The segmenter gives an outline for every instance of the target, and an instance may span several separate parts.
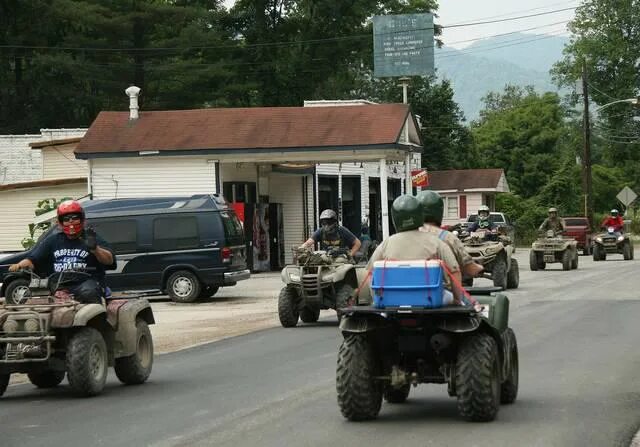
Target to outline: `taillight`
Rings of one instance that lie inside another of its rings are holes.
[[[222,261],[225,262],[231,262],[231,257],[232,259],[233,254],[232,250],[228,247],[224,247],[221,251],[222,257]]]

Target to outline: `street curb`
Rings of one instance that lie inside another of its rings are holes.
[[[632,440],[630,446],[631,447],[640,447],[640,429],[635,435]]]

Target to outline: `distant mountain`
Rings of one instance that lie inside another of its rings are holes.
[[[437,50],[435,58],[437,73],[440,77],[448,79],[452,82],[455,100],[459,103],[469,121],[476,119],[482,107],[482,98],[491,91],[502,91],[507,84],[523,86],[532,85],[539,91],[558,91],[557,87],[552,83],[549,71],[554,63],[562,57],[562,50],[568,39],[564,37],[551,37],[526,34],[516,34],[499,38],[485,39],[462,50],[446,47]]]

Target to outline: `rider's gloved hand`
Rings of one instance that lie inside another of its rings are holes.
[[[84,241],[87,246],[90,250],[95,250],[97,247],[97,239],[95,230],[93,228],[89,227],[84,232]]]

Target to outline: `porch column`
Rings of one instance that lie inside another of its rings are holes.
[[[380,187],[381,209],[382,228],[382,232],[383,240],[389,238],[389,223],[388,218],[389,214],[388,207],[387,176],[387,172],[386,159],[382,158],[384,159],[380,159]]]
[[[413,191],[413,188],[411,174],[411,152],[407,152],[405,159],[405,194],[407,194],[411,195]]]

